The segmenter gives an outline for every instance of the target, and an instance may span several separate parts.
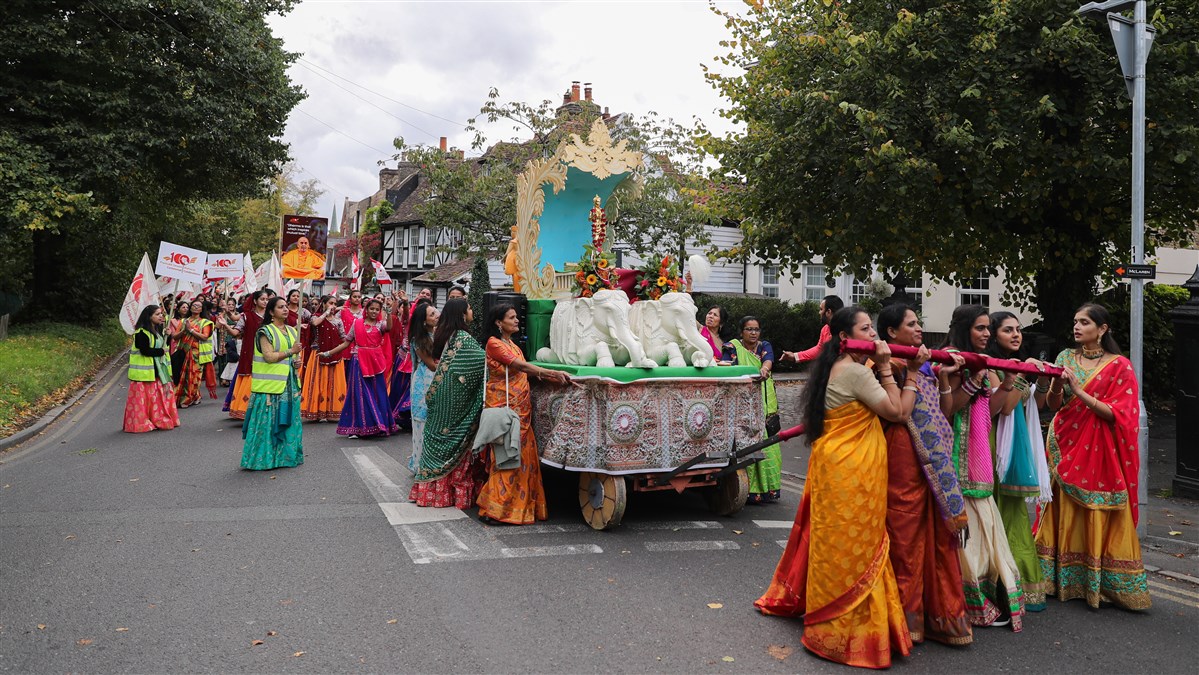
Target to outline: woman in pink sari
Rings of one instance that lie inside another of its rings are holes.
[[[353,350],[346,369],[347,393],[336,433],[351,438],[381,435],[386,436],[399,430],[391,412],[388,400],[388,369],[390,365],[392,353],[386,316],[382,316],[382,302],[374,298],[366,303],[362,318],[355,320],[346,340],[339,346],[323,353],[321,357],[326,359],[352,346]]]
[[[1139,466],[1138,425],[1138,384],[1130,361],[1123,356],[1110,330],[1110,317],[1104,306],[1086,303],[1075,313],[1073,335],[1079,348],[1062,351],[1055,362],[1066,369],[1063,377],[1052,384],[1046,401],[1051,410],[1057,410],[1049,432],[1047,446],[1053,485],[1053,499],[1040,514],[1035,542],[1048,593],[1063,601],[1082,597],[1093,608],[1104,600],[1126,609],[1145,610],[1151,605],[1136,526],[1138,520],[1137,485]]]

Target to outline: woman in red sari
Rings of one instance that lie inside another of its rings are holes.
[[[1138,427],[1138,384],[1130,361],[1122,356],[1111,332],[1108,310],[1098,304],[1085,304],[1075,313],[1073,336],[1079,348],[1062,351],[1055,362],[1066,369],[1063,377],[1052,384],[1046,401],[1051,410],[1057,410],[1050,429],[1047,446],[1053,482],[1053,501],[1041,512],[1036,533],[1037,550],[1048,593],[1064,601],[1081,597],[1093,608],[1103,600],[1127,609],[1142,610],[1151,606],[1136,525],[1138,520],[1137,487],[1139,464]]]
[[[883,668],[891,666],[892,652],[908,655],[912,643],[889,554],[891,542],[887,532],[887,445],[879,418],[897,422],[910,416],[918,390],[911,382],[929,355],[926,348],[902,370],[904,387],[897,385],[887,343],[877,340],[874,358],[875,373],[864,364],[865,357],[839,353],[842,339],[874,339],[876,335],[868,313],[854,305],[837,311],[830,321],[831,339],[823,346],[804,393],[804,420],[812,449],[803,497],[788,542],[767,592],[754,603],[765,614],[803,618],[803,645],[817,655],[856,667]]]
[[[936,374],[928,365],[919,369],[909,385],[917,388],[915,405],[908,420],[884,423],[888,464],[887,531],[892,543],[890,554],[912,641],[919,642],[928,639],[952,645],[964,645],[972,643],[972,630],[968,621],[958,549],[964,539],[968,522],[963,497],[952,461],[953,431],[940,406],[940,400],[951,395],[949,376],[960,368],[965,359],[955,355],[955,365],[939,368]],[[877,321],[879,333],[888,343],[916,347],[923,345],[922,327],[915,311],[903,304],[894,304],[880,311]],[[893,358],[895,366],[906,370],[906,361]]]
[[[244,304],[239,322],[230,329],[231,334],[242,339],[242,345],[237,366],[237,374],[228,391],[222,410],[228,412],[232,419],[244,420],[251,395],[251,373],[257,332],[268,321],[265,317],[267,303],[275,294],[267,289],[261,289],[248,296]]]

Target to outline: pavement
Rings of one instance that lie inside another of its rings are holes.
[[[806,454],[799,442],[784,445],[786,478],[781,502],[717,518],[693,491],[632,493],[623,524],[613,531],[595,532],[580,521],[577,475],[544,469],[550,520],[526,527],[489,526],[472,510],[414,508],[405,499],[411,478],[401,466],[410,449],[409,436],[352,440],[336,436],[330,424],[304,424],[305,464],[292,470],[240,471],[241,429],[210,400],[180,412],[183,426],[175,431],[133,435],[120,432],[126,382],[119,367],[98,380],[93,390],[32,439],[0,456],[0,672],[680,672],[848,672],[801,649],[801,622],[759,615],[751,604],[765,589],[782,552],[801,494]],[[926,643],[893,665],[897,672],[971,672],[1040,669],[1063,673],[1118,672],[1193,673],[1193,645],[1199,642],[1199,587],[1158,573],[1150,583],[1154,606],[1147,612],[1090,609],[1080,602],[1060,603],[1026,618],[1023,633],[1001,628],[976,630],[974,644],[964,650]],[[785,415],[794,392],[783,386]]]

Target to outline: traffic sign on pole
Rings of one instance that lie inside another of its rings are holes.
[[[1156,266],[1149,264],[1122,264],[1117,266],[1114,270],[1115,275],[1119,278],[1128,279],[1156,279]]]

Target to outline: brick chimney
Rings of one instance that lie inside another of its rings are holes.
[[[584,83],[584,97],[587,102],[592,102],[592,83]]]
[[[603,109],[602,119],[606,120],[610,118],[609,109],[606,105]]]
[[[440,139],[440,151],[444,154],[447,150],[447,137],[442,136]]]
[[[566,105],[570,103],[571,94],[569,89],[564,92],[563,99],[563,105]]]
[[[571,91],[570,102],[578,102],[580,99],[580,81],[572,81]]]

